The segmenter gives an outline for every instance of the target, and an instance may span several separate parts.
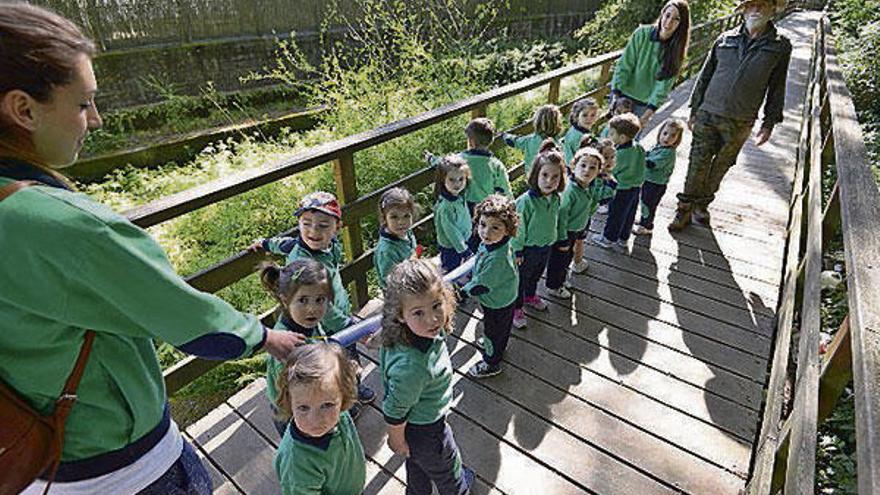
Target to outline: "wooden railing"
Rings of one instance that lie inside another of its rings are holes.
[[[342,235],[343,243],[349,263],[342,270],[343,281],[353,287],[351,293],[354,305],[358,307],[367,301],[367,272],[372,269],[372,250],[364,249],[361,223],[364,218],[375,213],[378,201],[384,191],[392,187],[403,187],[414,193],[433,183],[434,169],[428,166],[380,189],[364,194],[359,190],[355,172],[357,152],[461,115],[486,116],[489,106],[543,86],[547,86],[547,102],[558,103],[562,79],[596,68],[600,70],[597,86],[574,100],[590,96],[601,100],[608,94],[613,65],[621,54],[620,50],[590,58],[585,61],[517,82],[411,117],[309,149],[290,158],[261,168],[214,181],[161,199],[127,212],[127,218],[141,227],[153,226],[287,177],[332,161],[337,195],[342,205],[344,229]],[[203,291],[215,292],[236,282],[251,274],[264,255],[243,251],[187,278],[191,285]],[[705,54],[718,34],[734,25],[739,16],[729,15],[692,27],[692,53],[697,53],[699,58],[690,57],[686,70],[699,67]],[[165,371],[166,386],[170,395],[188,384],[219,363],[188,357]],[[530,123],[525,123],[507,131],[520,134],[530,132]],[[418,222],[416,228],[430,226],[433,218],[429,215]],[[520,164],[510,170],[511,180],[523,174]],[[559,106],[566,113],[574,101]],[[495,146],[504,146],[500,140],[496,140]],[[291,235],[292,229],[279,235]],[[263,316],[271,321],[271,313]]]
[[[784,493],[814,494],[815,468],[818,424],[830,415],[845,387],[852,379],[855,396],[856,436],[859,494],[880,493],[880,232],[880,195],[869,164],[863,136],[839,64],[827,17],[818,24],[814,37],[814,53],[798,152],[798,164],[789,230],[785,275],[763,421],[747,493],[754,495],[776,494],[784,486]],[[820,357],[820,283],[822,255],[838,232],[843,234],[849,314],[835,335],[824,356]],[[822,179],[825,169],[835,166],[837,180],[826,207],[822,207]],[[794,395],[787,416],[783,416],[786,379],[792,366],[796,369]],[[797,360],[792,361],[790,351],[794,340],[798,346]],[[800,332],[792,333],[796,322]]]

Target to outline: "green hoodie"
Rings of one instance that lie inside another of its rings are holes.
[[[520,136],[504,133],[503,138],[507,145],[523,151],[524,155],[524,176],[528,178],[529,173],[542,144],[548,137],[536,133]],[[557,139],[553,137],[553,141],[559,144]]]
[[[593,180],[585,189],[571,176],[562,195],[559,212],[557,239],[562,240],[567,239],[570,233],[582,231],[587,225],[591,217],[598,205],[601,188],[595,184],[603,182],[598,178]]]
[[[629,189],[641,186],[644,182],[646,169],[645,152],[644,148],[636,141],[631,141],[616,147],[615,164],[612,173],[618,184],[617,190]]]
[[[412,345],[397,345],[390,347],[383,346],[380,351],[380,366],[385,394],[382,404],[383,415],[389,424],[400,424],[406,422],[418,425],[425,425],[433,423],[445,417],[449,410],[452,397],[452,366],[445,340],[446,334],[441,331],[439,335],[432,339],[418,336],[409,331],[409,337]]]
[[[375,249],[373,257],[374,265],[378,276],[381,289],[385,289],[387,276],[394,267],[403,261],[412,257],[416,250],[417,244],[416,240],[411,230],[407,231],[407,235],[406,239],[401,239],[382,228],[379,235],[379,240]]]
[[[125,448],[156,429],[163,420],[167,400],[162,370],[156,355],[154,339],[160,339],[186,352],[213,359],[231,359],[249,355],[264,344],[265,332],[256,316],[241,313],[216,296],[195,290],[176,273],[163,250],[147,232],[86,195],[58,187],[42,186],[27,187],[0,202],[0,323],[0,377],[41,414],[50,414],[80,351],[86,329],[94,329],[97,333],[77,392],[78,397],[65,426],[62,462],[77,461]],[[0,176],[0,188],[12,181]]]
[[[580,143],[584,135],[589,135],[595,138],[590,130],[581,128],[581,127],[575,124],[570,127],[563,138],[563,151],[566,164],[570,166],[574,156],[580,147]]]
[[[443,190],[435,205],[434,212],[434,220],[437,244],[441,247],[454,250],[458,253],[464,253],[468,248],[467,242],[472,234],[472,222],[469,210],[463,194],[452,196]]]
[[[657,184],[667,184],[673,172],[676,158],[676,152],[675,148],[665,147],[667,146],[656,145],[646,154],[646,168],[645,181]]]
[[[505,238],[492,245],[481,244],[477,252],[471,279],[462,289],[470,295],[475,295],[482,306],[494,309],[503,308],[513,303],[518,294],[519,275],[510,246],[510,238]]]
[[[520,219],[520,224],[516,235],[511,242],[511,246],[515,254],[519,256],[524,247],[542,247],[550,245],[557,241],[557,222],[560,204],[560,195],[555,193],[545,196],[530,188],[516,200],[516,209]]]
[[[335,429],[321,437],[309,437],[298,431],[292,422],[282,438],[274,457],[274,464],[283,495],[360,495],[363,491],[366,479],[366,463],[363,448],[353,421],[347,411],[342,411]]]
[[[637,28],[632,35],[617,63],[611,82],[612,91],[649,106],[654,109],[659,108],[665,101],[677,77],[672,77],[662,80],[657,80],[656,76],[661,66],[662,61],[661,44],[656,31],[656,27],[652,25],[644,25]]]
[[[471,173],[471,178],[465,193],[465,201],[476,204],[482,201],[491,194],[502,194],[506,196],[511,196],[511,190],[506,168],[499,159],[494,156],[491,152],[486,150],[473,149],[459,153],[460,157],[468,163]]]

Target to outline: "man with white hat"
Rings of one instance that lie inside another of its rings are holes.
[[[717,38],[705,61],[694,87],[690,102],[691,114],[688,124],[693,133],[689,164],[684,190],[678,194],[679,203],[675,218],[669,226],[669,231],[681,231],[691,223],[691,219],[706,226],[710,225],[708,205],[712,202],[724,176],[735,163],[738,154],[749,135],[763,102],[764,114],[760,130],[756,134],[756,143],[759,147],[769,139],[775,125],[782,121],[787,73],[792,46],[787,38],[778,33],[772,21],[773,15],[784,8],[785,0],[743,0],[735,10],[743,15],[743,23],[738,27],[723,33]]]

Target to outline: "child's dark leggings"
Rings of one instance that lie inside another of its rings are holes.
[[[628,240],[633,226],[639,199],[640,187],[625,189],[618,189],[614,197],[609,205],[609,211],[604,231],[604,237],[613,242],[620,240]]]
[[[467,251],[463,253],[459,253],[454,250],[455,249],[438,246],[438,250],[440,254],[441,266],[442,269],[446,274],[461,265],[465,258]]]
[[[654,225],[654,220],[657,208],[667,188],[667,184],[658,184],[646,181],[643,185],[641,191],[641,217],[639,223],[642,227],[649,229],[653,229]]]
[[[518,295],[514,308],[519,309],[523,307],[523,298],[529,296],[535,295],[539,279],[546,269],[552,246],[548,245],[543,247],[527,246],[523,248],[522,253],[523,260],[519,267],[519,276],[520,274]]]
[[[435,484],[440,495],[463,495],[469,492],[468,480],[463,475],[461,456],[451,430],[444,418],[432,424],[422,425],[406,424],[404,435],[411,454],[406,460],[406,495],[432,495],[432,482]]]
[[[484,334],[483,349],[482,355],[485,362],[492,366],[497,366],[501,362],[509,340],[512,326],[515,302],[501,308],[495,309],[486,307],[481,304],[483,315]]]
[[[567,274],[569,266],[573,258],[573,247],[574,241],[577,236],[572,232],[567,240],[560,241],[554,244],[551,250],[548,262],[546,274],[546,287],[549,289],[559,289],[564,284]],[[562,251],[565,247],[568,250]]]

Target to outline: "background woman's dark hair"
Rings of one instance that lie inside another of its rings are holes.
[[[262,284],[278,302],[284,315],[289,317],[287,306],[296,293],[301,287],[311,285],[325,285],[328,299],[328,303],[332,303],[333,299],[332,283],[325,267],[317,261],[309,258],[299,258],[282,268],[271,262],[263,262],[259,268],[259,275]]]
[[[49,101],[54,87],[65,85],[72,81],[75,69],[82,55],[93,56],[96,50],[94,45],[74,23],[47,9],[23,3],[2,3],[0,7],[0,100],[11,90],[22,90],[36,100],[44,103]],[[18,159],[31,154],[33,145],[30,135],[23,129],[18,128],[9,122],[0,113],[0,156],[11,154]],[[38,163],[33,163],[49,174],[69,184],[60,174]]]
[[[655,77],[658,80],[664,80],[673,77],[677,77],[680,71],[689,45],[690,29],[690,21],[689,6],[687,0],[668,0],[664,5],[656,22],[656,27],[659,33],[661,21],[663,11],[669,6],[673,6],[677,8],[680,17],[680,21],[677,28],[669,39],[665,41],[661,41],[661,65]]]

